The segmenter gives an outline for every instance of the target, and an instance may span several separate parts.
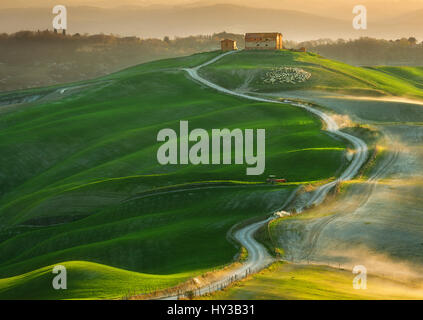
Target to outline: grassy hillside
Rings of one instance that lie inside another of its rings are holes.
[[[423,67],[417,67],[403,66],[399,67],[383,66],[373,67],[373,69],[384,72],[388,74],[396,77],[402,79],[400,80],[406,81],[415,86],[423,90]]]
[[[233,89],[247,89],[260,92],[274,92],[286,90],[304,89],[332,91],[357,95],[369,95],[373,96],[390,95],[423,98],[423,93],[421,89],[421,68],[406,68],[398,69],[408,73],[403,78],[399,76],[398,72],[384,72],[388,69],[392,70],[396,68],[360,68],[325,58],[313,53],[290,52],[286,50],[262,52],[255,51],[244,51],[228,56],[214,64],[203,69],[202,74],[223,86]],[[262,82],[266,72],[277,66],[288,66],[300,68],[312,74],[311,78],[305,82],[293,84],[288,83],[268,84]],[[415,81],[409,81],[409,74],[413,75]]]
[[[369,275],[367,279],[367,290],[358,290],[354,289],[352,283],[355,276],[351,271],[323,266],[305,265],[295,265],[280,263],[276,263],[267,269],[222,291],[207,297],[205,299],[238,300],[248,299],[271,300],[295,300],[299,299],[326,300],[357,300],[380,299],[423,299],[423,291],[421,286],[415,284]]]
[[[396,96],[423,99],[423,69],[419,67],[389,67],[359,68],[328,60],[311,53],[269,52],[262,55],[270,58],[258,60],[260,52],[250,51],[228,56],[219,62],[206,68],[202,71],[205,76],[225,86],[232,85],[233,89],[264,93],[270,92],[277,96],[284,96],[284,90],[298,90],[285,95],[313,102],[331,109],[340,114],[356,115],[360,118],[380,122],[384,121],[393,123],[421,121],[421,106],[417,104],[401,103],[401,99],[361,99],[362,96]],[[369,276],[367,290],[353,290],[352,283],[354,276],[351,271],[319,266],[309,266],[282,264],[276,264],[271,268],[256,275],[208,298],[217,299],[421,299],[423,295],[422,287],[415,283],[395,281],[391,279]],[[305,237],[303,231],[313,234],[317,219],[338,212],[345,214],[358,206],[354,193],[346,193],[337,202],[343,205],[339,207],[328,205],[316,208],[298,216],[273,221],[269,229],[273,239],[277,239],[278,252],[282,252],[290,242],[290,253],[295,252],[296,244],[307,238],[312,246],[316,237]],[[312,76],[308,81],[296,84],[266,84],[263,80],[265,73],[277,66],[295,66],[310,72]],[[399,245],[395,241],[391,243],[378,233],[367,228],[364,232],[372,247],[403,259],[414,259],[419,254],[409,253],[417,247],[405,244],[406,250],[398,249]],[[375,205],[367,211],[376,215],[373,220],[383,219],[374,225],[374,229],[386,231],[390,228],[401,234],[401,242],[405,239],[404,235],[411,230],[412,226],[402,229],[389,218],[384,219],[376,216],[387,214]],[[283,220],[310,220],[310,225],[300,224],[296,226],[291,225],[289,232],[281,228]],[[331,251],[325,245],[332,242],[334,249],[340,242],[332,241],[343,237],[335,236],[315,250],[321,249]],[[351,241],[351,234],[362,234],[359,229],[346,228],[346,242]],[[348,226],[348,219],[343,219],[342,226]],[[356,184],[349,187],[354,190],[360,186]],[[343,93],[347,95],[330,94],[332,92]],[[361,186],[363,194],[369,191]],[[403,221],[416,221],[415,217],[407,220]],[[360,97],[354,99],[348,95]],[[236,81],[229,81],[233,77]],[[262,240],[264,235],[259,235]],[[362,222],[366,225],[371,223]],[[360,220],[355,216],[356,221]]]
[[[66,269],[69,276],[67,286],[67,290],[54,290],[51,284],[53,279],[56,275],[52,273],[53,266],[47,266],[18,276],[2,279],[0,279],[0,299],[60,299],[110,299],[123,298],[129,293],[148,292],[173,286],[182,281],[188,279],[188,274],[177,274],[169,276],[165,275],[148,275],[140,273],[127,271],[98,264],[80,261],[60,263],[67,268]]]
[[[230,262],[238,250],[226,238],[228,230],[237,222],[253,217],[267,214],[279,208],[296,185],[304,182],[325,179],[336,175],[343,163],[344,144],[321,131],[321,122],[305,111],[291,106],[254,102],[216,92],[192,82],[181,68],[195,66],[216,56],[218,51],[176,59],[162,60],[137,66],[105,77],[71,86],[34,89],[0,95],[2,101],[25,98],[30,102],[0,107],[0,227],[0,279],[0,288],[9,288],[3,297],[13,297],[23,283],[9,278],[31,272],[38,274],[48,266],[65,261],[85,261],[95,263],[88,268],[103,270],[99,264],[141,273],[144,278],[138,292],[158,281],[157,275],[169,275],[159,285],[174,284],[184,278]],[[162,166],[157,163],[156,154],[160,144],[156,141],[157,133],[164,128],[172,128],[179,132],[179,120],[189,120],[190,128],[203,128],[209,131],[214,128],[266,128],[266,172],[261,176],[245,176],[246,165]],[[291,184],[271,186],[262,183],[269,173],[288,178]],[[25,298],[50,297],[62,298],[34,285]],[[79,288],[65,298],[88,297]],[[110,292],[98,293],[94,297],[112,296],[117,292],[112,285]]]

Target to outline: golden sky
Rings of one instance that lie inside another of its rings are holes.
[[[0,8],[11,7],[21,7],[50,6],[60,4],[72,6],[89,5],[103,7],[113,7],[123,5],[172,5],[176,6],[180,5],[195,4],[199,5],[203,4],[230,3],[242,5],[283,9],[312,10],[322,12],[327,8],[346,8],[360,4],[367,5],[375,10],[388,11],[396,10],[405,11],[423,8],[423,0],[170,0],[80,0],[0,0]]]
[[[110,8],[118,6],[136,5],[137,6],[182,6],[189,5],[191,6],[219,4],[224,3],[255,7],[285,9],[305,12],[323,16],[336,16],[340,18],[350,17],[353,6],[361,4],[367,6],[370,14],[379,19],[409,12],[415,10],[423,9],[423,0],[169,0],[68,0],[0,0],[0,9],[6,8],[45,7],[51,7],[60,4],[67,6],[93,6],[105,8]]]
[[[69,32],[112,33],[124,35],[134,35],[143,37],[182,36],[197,34],[207,34],[223,31],[242,33],[252,29],[279,29],[290,39],[299,39],[351,37],[367,36],[389,38],[395,38],[412,35],[423,39],[423,0],[169,0],[0,0],[0,9],[9,8],[30,8],[39,7],[43,9],[19,9],[12,11],[0,11],[0,30],[4,32],[14,32],[25,29],[30,30],[48,28],[51,23],[51,8],[59,4],[67,6],[69,10]],[[355,32],[352,28],[353,8],[357,5],[366,5],[368,12],[369,29],[365,32]],[[251,20],[251,7],[280,9],[280,19],[275,19],[272,10],[259,10],[261,19]],[[224,7],[204,7],[216,4],[231,4],[245,7],[244,8]],[[236,19],[237,13],[246,12],[244,22]],[[166,10],[151,10],[143,9],[144,6],[162,7]],[[182,11],[189,12],[195,11],[197,15],[185,16]],[[81,6],[89,6],[108,9],[87,9]],[[229,12],[234,19],[224,18]],[[139,9],[124,7],[126,6],[139,6]],[[157,11],[153,16],[150,11]],[[207,17],[211,21],[203,21]],[[119,6],[119,9],[111,9]],[[170,6],[173,10],[167,10]]]

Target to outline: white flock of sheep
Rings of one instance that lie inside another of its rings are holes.
[[[300,68],[290,67],[278,67],[272,69],[264,75],[264,83],[268,84],[285,83],[289,83],[294,84],[304,82],[311,78],[311,73],[308,72]]]

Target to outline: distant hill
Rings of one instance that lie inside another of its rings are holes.
[[[183,6],[129,7],[122,7],[111,9],[105,9],[86,6],[68,7],[69,16],[68,21],[70,33],[97,33],[129,35],[144,37],[183,36],[195,34],[210,34],[224,30],[229,32],[240,33],[251,31],[279,31],[283,33],[285,38],[299,41],[320,38],[346,38],[364,36],[371,36],[389,38],[413,35],[423,39],[423,20],[419,14],[413,14],[403,15],[396,19],[382,19],[369,21],[369,31],[357,31],[352,28],[350,19],[340,19],[332,16],[328,17],[297,11],[289,10],[260,9],[236,5],[219,4],[203,6]],[[9,9],[0,9],[0,29],[4,32],[14,32],[24,29],[33,30],[51,28],[52,15],[50,7],[43,8]]]

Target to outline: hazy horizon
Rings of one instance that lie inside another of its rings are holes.
[[[51,7],[60,4],[67,6],[93,6],[101,8],[115,8],[125,6],[139,6],[143,7],[160,6],[168,7],[191,6],[198,6],[220,4],[232,4],[253,7],[264,8],[285,9],[301,11],[325,16],[329,15],[333,12],[343,13],[350,16],[352,9],[356,5],[365,5],[374,15],[381,16],[388,14],[399,14],[416,10],[423,9],[423,0],[319,0],[298,0],[294,2],[289,0],[266,0],[262,1],[252,0],[174,0],[170,3],[165,0],[120,0],[118,4],[113,0],[66,0],[62,1],[52,0],[33,0],[29,4],[27,0],[3,0],[0,4],[0,9],[7,8],[20,8]]]
[[[412,36],[423,40],[423,0],[299,0],[295,2],[284,0],[232,0],[228,1],[216,0],[176,0],[171,3],[161,0],[120,0],[118,4],[112,0],[67,0],[58,2],[57,0],[34,0],[29,3],[25,0],[3,0],[0,4],[0,31],[9,33],[24,30],[33,30],[51,28],[52,14],[50,8],[60,3],[68,7],[68,33],[111,33],[126,36],[138,36],[143,38],[168,36],[172,37],[214,33],[225,31],[233,33],[243,33],[253,31],[278,31],[283,33],[286,39],[299,41],[323,38],[356,38],[364,36],[389,39]],[[358,4],[366,5],[368,10],[368,30],[357,31],[352,28],[352,8]],[[219,4],[234,5],[234,7],[215,6]],[[126,6],[138,6],[129,8]]]

